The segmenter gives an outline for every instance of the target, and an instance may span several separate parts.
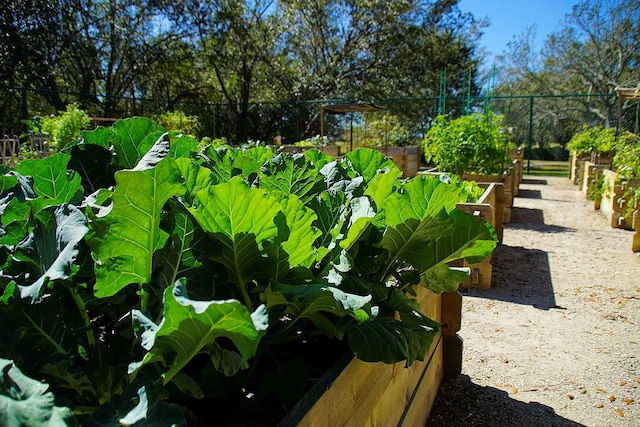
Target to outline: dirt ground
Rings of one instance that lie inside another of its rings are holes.
[[[443,381],[428,421],[428,426],[640,426],[640,254],[631,252],[632,231],[611,228],[608,221],[566,177],[525,176],[512,211],[512,221],[505,225],[503,244],[494,251],[492,289],[485,291],[475,289],[463,290],[463,306],[461,336],[464,342],[462,375]]]

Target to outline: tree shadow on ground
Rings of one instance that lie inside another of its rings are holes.
[[[542,310],[562,308],[556,304],[548,256],[546,252],[540,250],[514,246],[500,245],[494,250],[491,262],[492,266],[492,285],[490,290],[482,290],[471,288],[461,290],[462,295],[512,302],[524,305],[529,305]]]
[[[467,426],[482,427],[518,427],[522,426],[533,427],[547,427],[551,426],[566,427],[583,427],[583,424],[566,419],[556,414],[553,408],[536,402],[527,403],[511,398],[506,391],[491,387],[478,385],[472,382],[468,375],[458,375],[457,377],[443,380],[438,392],[427,422],[427,427],[462,427]]]

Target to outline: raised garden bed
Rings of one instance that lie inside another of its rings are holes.
[[[461,372],[462,356],[462,340],[457,334],[461,325],[461,296],[457,292],[437,294],[422,288],[417,288],[417,296],[422,312],[443,324],[439,334],[434,340],[423,362],[415,362],[409,369],[402,363],[393,364],[369,363],[354,359],[339,362],[317,383],[277,426],[282,427],[304,426],[317,427],[389,425],[400,426],[424,426],[428,417],[442,379],[457,375]]]
[[[617,173],[609,169],[604,169],[601,171],[603,182],[603,189],[599,204],[599,208],[607,217],[610,221],[611,227],[616,228],[633,229],[633,212],[638,210],[638,201],[627,196],[626,192],[630,189],[637,188],[639,182],[635,179],[629,180],[624,180],[619,177]]]
[[[515,177],[514,169],[510,168],[504,175],[484,175],[466,174],[462,175],[462,179],[479,183],[502,183],[504,190],[504,198],[502,223],[508,223],[511,219],[511,209],[518,186]]]
[[[421,150],[419,146],[405,146],[401,147],[391,146],[386,147],[379,147],[375,149],[393,160],[394,164],[403,172],[403,177],[413,177],[419,172],[421,161]]]
[[[476,203],[458,203],[456,209],[463,211],[475,216],[480,217],[491,223],[496,231],[499,243],[503,240],[503,221],[502,217],[504,210],[504,186],[500,183],[480,183],[479,186],[486,188],[483,194]],[[468,267],[471,273],[469,279],[460,285],[465,288],[472,287],[487,290],[491,288],[492,282],[492,266],[491,262],[492,256],[488,256],[482,262],[470,264],[466,261],[457,263],[459,266]]]

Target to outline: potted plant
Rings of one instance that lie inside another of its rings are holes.
[[[210,421],[212,404],[219,424],[258,414],[263,422],[281,417],[316,378],[345,353],[364,362],[410,366],[424,359],[441,333],[441,324],[422,311],[416,297],[422,288],[435,295],[454,290],[470,275],[468,269],[452,268],[450,262],[484,260],[496,246],[496,235],[489,222],[456,210],[457,202],[468,199],[467,188],[430,177],[400,180],[401,173],[388,158],[373,150],[357,150],[337,160],[314,149],[299,154],[275,153],[268,148],[200,148],[194,138],[171,133],[149,120],[135,117],[82,134],[82,139],[50,157],[22,162],[16,169],[2,168],[0,190],[0,356],[28,376],[48,384],[69,425],[129,425],[158,422],[181,425]],[[25,395],[13,395],[10,415],[19,414]]]

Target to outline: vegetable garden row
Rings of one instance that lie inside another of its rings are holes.
[[[636,135],[627,132],[616,136],[615,129],[596,128],[586,128],[581,132],[576,134],[568,146],[572,152],[570,171],[570,178],[585,195],[587,199],[594,201],[594,208],[601,211],[608,219],[610,227],[633,230],[630,244],[632,252],[640,252],[640,186],[638,180],[640,173],[640,138]]]
[[[486,191],[480,185],[451,176],[404,177],[392,160],[375,150],[361,148],[336,159],[315,149],[297,154],[277,152],[267,147],[211,147],[165,129],[145,118],[132,118],[82,133],[80,139],[43,158],[23,160],[14,167],[0,166],[0,334],[2,425],[194,425],[238,421],[238,417],[259,417],[261,424],[274,424],[294,409],[296,401],[344,356],[372,367],[388,367],[414,385],[414,397],[425,383],[434,394],[444,370],[445,341],[456,345],[457,288],[471,276],[468,266],[488,259],[499,240],[490,222],[455,208],[461,203],[475,203]],[[424,419],[424,404],[418,413],[403,409],[400,419]],[[406,399],[405,382],[401,380],[392,397]]]

